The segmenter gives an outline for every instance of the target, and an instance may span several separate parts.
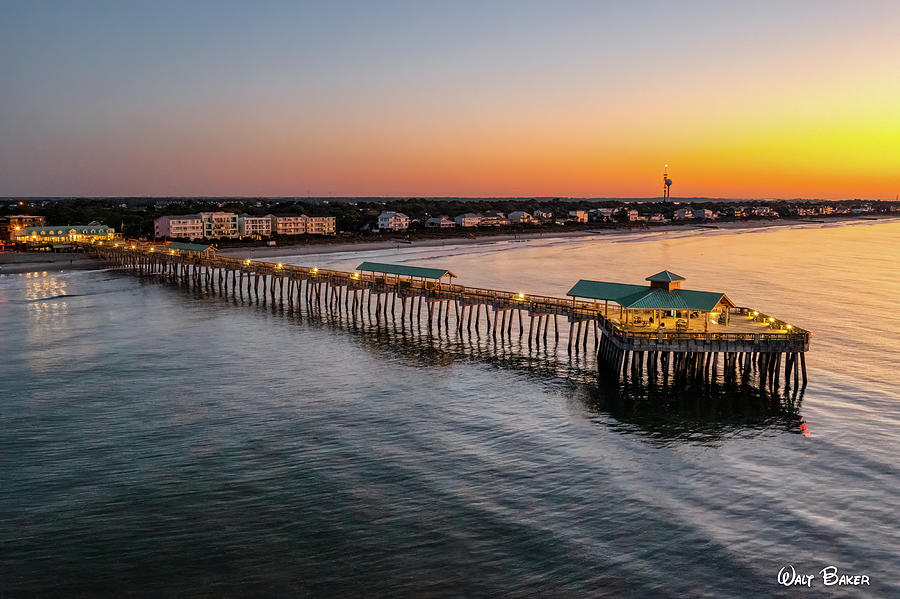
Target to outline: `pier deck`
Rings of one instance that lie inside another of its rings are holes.
[[[567,332],[567,352],[587,350],[590,338],[597,352],[598,363],[623,376],[642,376],[646,366],[647,376],[691,371],[694,376],[715,377],[721,353],[723,371],[759,371],[762,384],[777,385],[782,362],[786,384],[793,371],[796,385],[801,371],[806,383],[805,353],[809,348],[810,332],[758,310],[729,306],[723,324],[696,319],[686,328],[676,317],[658,315],[651,325],[619,322],[619,309],[593,301],[466,286],[435,279],[406,277],[369,272],[333,270],[217,256],[212,252],[185,251],[156,244],[85,245],[87,251],[139,274],[159,274],[186,281],[194,281],[260,297],[260,283],[263,295],[299,306],[301,302],[351,314],[372,314],[374,302],[375,318],[400,318],[448,330],[452,319],[454,329],[480,334],[479,323],[483,318],[485,334],[503,338],[514,334],[524,335],[527,321],[528,345],[546,343],[551,330],[556,341]]]

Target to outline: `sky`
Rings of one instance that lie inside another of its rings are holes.
[[[11,196],[475,196],[654,197],[662,194],[662,170],[668,162],[674,197],[893,199],[900,190],[900,1],[663,2],[396,1],[93,1],[0,0],[0,194]]]

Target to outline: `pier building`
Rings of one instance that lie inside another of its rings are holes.
[[[711,325],[728,327],[730,310],[736,306],[724,293],[681,289],[681,283],[686,278],[665,270],[644,279],[650,282],[649,286],[586,280],[579,280],[567,293],[569,297],[590,299],[596,302],[602,301],[602,312],[605,317],[624,330],[650,330],[699,331],[708,332]],[[609,301],[614,303],[612,317],[609,312]]]

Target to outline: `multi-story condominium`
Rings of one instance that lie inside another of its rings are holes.
[[[456,216],[454,220],[459,227],[478,227],[481,223],[481,216],[477,214],[473,213],[464,213],[464,214]]]
[[[172,215],[162,216],[154,220],[154,238],[177,238],[198,239],[203,237],[203,224],[200,215],[196,214],[191,214],[187,215]]]
[[[307,217],[307,234],[324,235],[334,235],[336,231],[336,217],[324,216],[326,217]]]
[[[247,214],[243,214],[238,217],[238,230],[239,236],[243,237],[247,236],[252,237],[267,237],[271,236],[272,228],[272,220],[270,216],[252,216]]]
[[[238,218],[237,214],[228,212],[201,212],[199,214],[203,227],[203,238],[219,238],[238,237]]]
[[[334,235],[336,230],[336,217],[312,217],[305,215],[268,215],[271,222],[271,233],[279,235],[301,235],[305,234],[324,235]]]
[[[307,225],[309,218],[305,215],[287,215],[283,216],[275,215],[269,215],[271,222],[271,233],[279,235],[301,235],[307,233]]]
[[[517,224],[525,224],[534,222],[534,217],[530,214],[524,211],[513,211],[508,215],[508,219],[510,223]]]
[[[433,217],[428,219],[425,224],[426,228],[444,229],[451,228],[455,228],[457,225],[455,221],[451,219],[447,216],[443,216],[439,217]]]
[[[384,211],[379,214],[378,221],[378,228],[381,230],[392,230],[396,231],[400,230],[404,230],[408,228],[410,220],[408,216],[402,213],[390,211]]]
[[[584,223],[588,222],[588,216],[587,211],[583,210],[574,210],[572,211],[568,211],[569,220],[580,223]]]
[[[10,242],[15,241],[17,237],[21,236],[21,232],[28,227],[41,227],[45,225],[46,221],[44,216],[20,215],[12,215],[0,218],[0,242]]]

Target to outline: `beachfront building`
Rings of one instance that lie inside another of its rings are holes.
[[[599,222],[610,222],[613,220],[616,210],[617,209],[611,208],[597,208],[589,211],[589,219]]]
[[[510,223],[515,224],[527,224],[534,223],[535,219],[532,215],[527,212],[523,211],[514,211],[509,214],[508,219]]]
[[[304,215],[268,215],[271,223],[270,230],[272,234],[289,236],[294,235],[304,235],[307,231],[308,216]]]
[[[481,216],[477,214],[473,213],[464,213],[464,214],[456,216],[454,220],[458,226],[463,228],[472,227],[478,227],[481,223]]]
[[[198,239],[203,238],[203,224],[199,214],[189,214],[187,215],[172,215],[162,216],[154,220],[154,237],[158,239],[173,238]]]
[[[201,212],[199,214],[203,228],[203,238],[211,239],[222,238],[234,238],[238,237],[238,214],[229,212]]]
[[[728,324],[729,309],[736,306],[724,293],[681,289],[681,283],[686,278],[666,270],[646,278],[650,286],[585,280],[581,280],[570,289],[567,295],[574,298],[593,300],[595,304],[601,301],[603,315],[627,329],[675,331],[709,332],[711,327]]]
[[[626,220],[629,222],[634,222],[640,220],[640,216],[639,215],[638,210],[629,208],[621,208],[620,213],[624,215]]]
[[[457,226],[455,221],[444,215],[440,217],[434,217],[427,219],[425,226],[426,228],[437,229],[447,229],[454,228]]]
[[[390,230],[395,231],[406,230],[409,226],[410,220],[408,216],[400,212],[388,211],[382,211],[378,217],[378,229],[383,230]]]
[[[814,205],[812,206],[798,206],[794,209],[794,213],[799,216],[828,215],[834,214],[834,209],[832,206],[824,205]]]
[[[479,224],[481,226],[504,226],[509,224],[509,221],[503,212],[493,211],[489,211],[482,215]]]
[[[588,223],[588,215],[586,210],[569,210],[568,213],[569,220],[579,223]]]
[[[268,215],[271,221],[271,234],[291,236],[307,234],[320,235],[334,235],[336,230],[336,217],[312,217],[305,215]]]
[[[750,213],[754,216],[763,217],[774,218],[778,218],[780,214],[768,206],[758,206],[750,209]]]
[[[18,242],[34,246],[46,247],[77,242],[90,242],[111,240],[117,238],[114,229],[94,221],[86,225],[74,225],[26,227],[19,232],[16,238]]]
[[[534,218],[540,221],[544,222],[553,220],[554,216],[552,211],[544,209],[536,209],[533,214]]]
[[[722,216],[727,217],[740,218],[744,218],[747,216],[747,212],[745,208],[740,206],[734,207],[730,206],[724,208],[721,212]]]
[[[307,219],[307,234],[316,235],[335,235],[336,231],[336,217],[327,216],[317,217],[309,216]]]
[[[241,214],[238,218],[238,232],[240,237],[251,237],[259,239],[271,236],[272,228],[272,220],[270,216],[253,216],[246,214]]]
[[[8,243],[16,242],[17,238],[21,236],[21,232],[28,227],[42,227],[46,225],[46,220],[44,216],[23,215],[9,215],[11,216],[0,217],[0,246],[4,246]]]

